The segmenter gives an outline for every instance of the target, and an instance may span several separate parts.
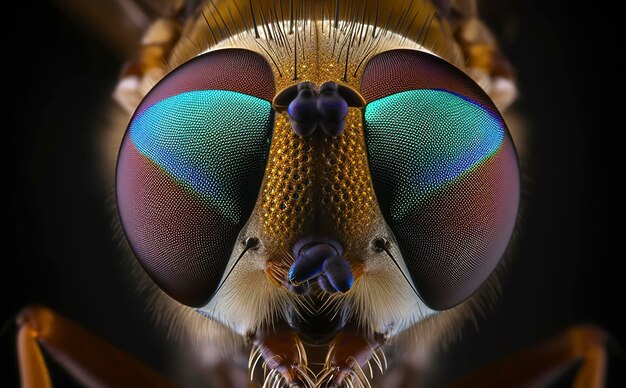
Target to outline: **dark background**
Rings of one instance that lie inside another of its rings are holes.
[[[489,2],[487,17],[501,38],[503,48],[516,68],[522,95],[517,108],[527,116],[531,156],[524,166],[526,195],[516,257],[505,276],[503,299],[477,329],[468,324],[461,342],[450,347],[448,376],[458,376],[518,348],[544,338],[577,323],[593,323],[608,330],[623,346],[626,323],[624,319],[623,222],[624,180],[622,152],[624,145],[624,60],[622,21],[605,3],[596,2],[585,8],[574,8],[565,1],[530,1]],[[5,181],[1,190],[4,207],[2,233],[4,240],[0,271],[0,323],[9,320],[22,307],[36,302],[50,306],[160,370],[166,362],[163,337],[152,329],[141,301],[135,296],[112,237],[106,191],[102,189],[95,149],[97,128],[108,118],[106,106],[122,62],[89,28],[55,5],[30,3],[25,6],[3,12],[2,50],[4,67],[1,141]],[[0,386],[17,386],[17,367],[14,356],[14,328],[9,324],[0,337]],[[622,366],[611,356],[612,384],[625,383],[615,373]]]

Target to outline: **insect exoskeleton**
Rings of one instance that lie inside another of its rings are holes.
[[[219,13],[204,31],[218,42],[170,72],[144,98],[131,119],[120,150],[117,171],[117,201],[124,231],[140,264],[156,284],[172,298],[243,337],[250,345],[251,377],[270,383],[314,386],[322,383],[367,385],[372,361],[383,371],[386,363],[384,352],[391,345],[407,353],[444,339],[480,302],[476,291],[489,289],[491,276],[504,254],[516,223],[519,198],[519,171],[514,145],[498,109],[482,88],[454,64],[442,58],[449,48],[446,26],[425,6],[398,16],[394,25],[363,8],[366,2],[343,5],[339,1],[246,8],[230,29]]]

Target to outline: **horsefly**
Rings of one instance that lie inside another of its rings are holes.
[[[313,387],[414,386],[414,373],[433,351],[457,335],[463,322],[474,317],[497,293],[497,275],[516,225],[520,196],[520,174],[515,146],[501,113],[517,98],[512,71],[489,30],[478,17],[474,1],[320,1],[208,0],[153,4],[162,11],[145,33],[137,58],[127,65],[114,95],[128,113],[116,164],[116,201],[120,224],[156,314],[164,324],[186,334],[194,345],[187,352],[206,356],[214,386]],[[43,335],[38,329],[53,321],[55,333],[71,330],[74,336],[38,342],[53,349],[74,376],[86,385],[168,385],[162,377],[47,309],[30,308],[20,316],[22,379],[28,386],[46,385],[46,369],[31,352],[32,338]],[[78,342],[94,343],[95,356],[73,346]],[[119,361],[114,371],[101,368],[111,356]]]

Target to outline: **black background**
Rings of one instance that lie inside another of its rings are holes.
[[[624,137],[623,31],[617,28],[623,23],[606,3],[595,2],[584,8],[574,8],[565,1],[533,2],[518,0],[490,4],[487,16],[501,38],[503,48],[516,68],[522,95],[517,107],[527,116],[531,156],[525,166],[525,202],[516,257],[505,278],[503,299],[480,323],[478,330],[468,324],[461,342],[449,348],[447,377],[457,376],[512,351],[578,323],[594,323],[606,329],[624,345],[624,298],[623,243],[624,175],[622,154]],[[111,233],[108,193],[102,187],[97,164],[95,132],[107,119],[106,105],[122,63],[85,27],[51,4],[30,4],[4,12],[2,42],[4,73],[2,85],[2,163],[5,179],[1,190],[4,207],[2,233],[4,240],[0,265],[0,322],[6,322],[25,305],[36,303],[48,305],[160,370],[167,361],[163,337],[150,327],[149,316],[133,292]],[[9,325],[0,338],[0,386],[17,386],[17,367],[14,355],[14,328]],[[622,368],[611,358],[610,370]]]

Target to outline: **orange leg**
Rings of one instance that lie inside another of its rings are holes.
[[[16,320],[19,328],[17,342],[22,387],[51,387],[52,385],[41,349],[43,349],[75,379],[84,386],[113,386],[117,387],[134,386],[169,387],[174,386],[153,370],[72,322],[44,307],[34,306],[23,309]]]
[[[548,384],[563,371],[578,362],[582,362],[575,376],[573,388],[599,388],[604,386],[606,363],[606,357],[605,344],[607,337],[606,333],[597,328],[589,326],[576,326],[563,333],[548,340],[532,346],[477,371],[455,383],[452,387],[474,387],[497,386],[515,387],[524,386],[540,386]]]

